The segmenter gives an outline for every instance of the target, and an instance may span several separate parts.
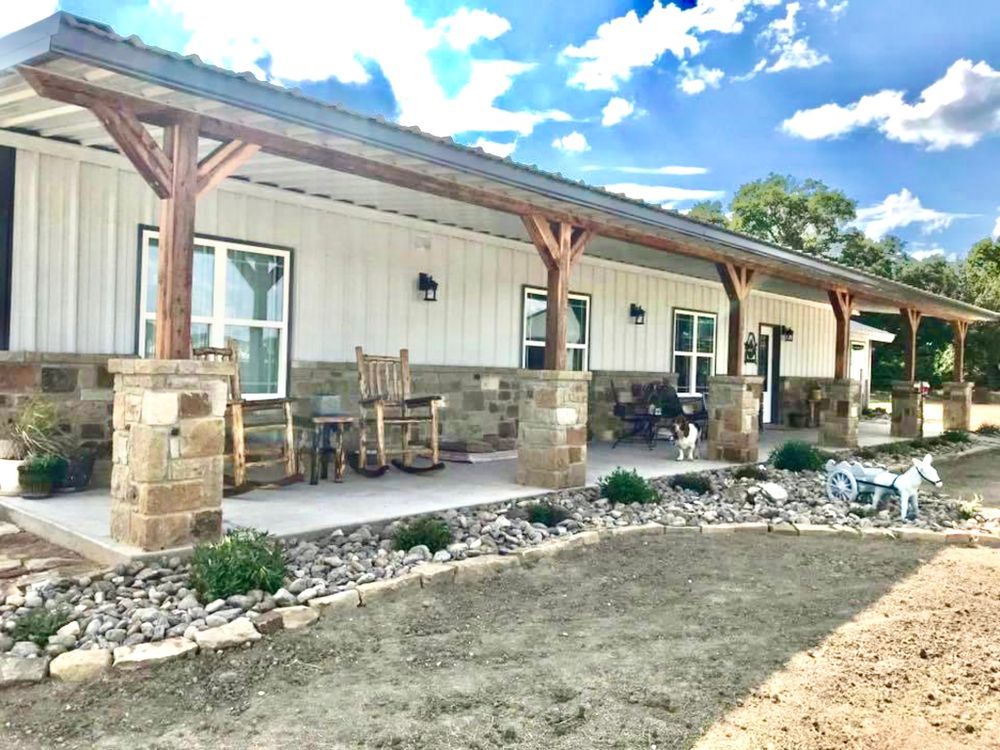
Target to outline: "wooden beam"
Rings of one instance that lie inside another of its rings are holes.
[[[191,355],[191,331],[193,254],[195,213],[198,190],[198,123],[196,118],[188,118],[167,127],[164,136],[164,148],[173,165],[170,186],[170,197],[162,201],[158,255],[158,295],[157,299],[155,356],[159,359],[188,359]]]
[[[536,214],[522,216],[525,227],[546,267],[547,273],[546,336],[544,367],[548,370],[566,370],[567,364],[568,298],[571,272],[575,263],[583,253],[587,242],[593,234],[589,231],[565,222],[552,224],[546,217]]]
[[[743,305],[751,290],[754,274],[754,270],[744,266],[740,266],[730,263],[718,263],[717,270],[730,303],[729,310],[727,360],[727,375],[738,376],[743,374],[744,353],[743,348],[743,330],[744,326]]]
[[[953,372],[953,380],[956,382],[965,382],[965,347],[969,324],[967,320],[952,320],[953,334],[954,361]]]
[[[843,380],[849,378],[850,356],[850,326],[855,300],[853,295],[845,289],[828,290],[828,295],[836,320],[834,379]]]
[[[224,180],[235,172],[251,158],[260,151],[260,145],[252,143],[246,143],[238,138],[222,144],[198,164],[198,173],[197,177],[198,185],[197,192],[199,198],[219,185]]]
[[[916,379],[917,351],[917,335],[922,316],[921,312],[913,308],[901,308],[900,312],[903,319],[904,379],[913,383]]]
[[[96,101],[92,106],[91,111],[104,126],[120,149],[160,199],[170,198],[172,165],[169,158],[139,120],[134,112],[125,104]]]

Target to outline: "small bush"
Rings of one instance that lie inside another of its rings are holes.
[[[72,613],[66,608],[58,608],[51,610],[43,608],[35,608],[15,620],[12,635],[15,641],[31,641],[40,647],[46,647],[49,637],[56,634],[59,629],[70,621]]]
[[[905,441],[900,441],[879,446],[877,450],[879,453],[886,454],[890,456],[901,456],[910,454],[913,449],[910,443]]]
[[[959,517],[964,520],[969,520],[974,518],[980,514],[982,508],[979,496],[976,496],[971,500],[960,503],[958,510]]]
[[[240,529],[229,532],[221,541],[196,546],[193,554],[191,572],[191,579],[202,600],[206,602],[258,589],[273,593],[282,586],[285,573],[284,551],[281,543],[264,532],[253,529]]]
[[[944,432],[940,437],[942,441],[953,444],[959,444],[968,443],[971,439],[967,431],[959,429],[952,429]]]
[[[871,448],[861,448],[854,453],[859,459],[871,461],[877,457],[877,451]]]
[[[981,425],[975,432],[978,434],[986,436],[996,436],[1000,435],[1000,425],[986,423]]]
[[[527,519],[531,524],[539,523],[549,527],[557,526],[560,522],[568,518],[570,514],[564,507],[547,502],[538,502],[529,504],[526,508]]]
[[[394,548],[405,552],[416,546],[424,545],[433,553],[445,549],[452,541],[451,532],[446,522],[438,518],[428,516],[420,518],[408,524],[400,526],[396,531],[393,538]]]
[[[782,444],[771,456],[771,461],[776,468],[795,472],[808,471],[819,471],[824,465],[824,456],[811,445],[803,441],[790,440]]]
[[[740,479],[748,479],[756,481],[766,481],[768,478],[768,473],[764,467],[756,465],[745,465],[738,467],[734,473],[735,478]]]
[[[617,467],[608,476],[599,478],[598,483],[601,496],[605,497],[614,503],[639,503],[643,504],[654,502],[658,499],[657,493],[647,480],[640,476],[634,469],[630,471]]]
[[[678,489],[689,490],[699,494],[706,494],[712,491],[713,487],[710,478],[704,474],[690,473],[673,476],[670,481],[671,486]]]

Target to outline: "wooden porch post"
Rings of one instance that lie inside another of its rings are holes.
[[[567,370],[567,343],[569,283],[572,267],[583,252],[592,232],[565,222],[550,223],[548,219],[537,214],[521,217],[532,240],[547,269],[546,337],[544,370]]]
[[[965,347],[969,324],[967,320],[954,320],[952,323],[954,336],[953,341],[954,354],[953,381],[960,383],[965,381]]]
[[[836,320],[835,359],[834,379],[839,380],[846,380],[848,376],[850,363],[850,322],[853,311],[854,297],[849,291],[841,289],[827,291]]]
[[[731,376],[741,376],[743,372],[744,353],[743,348],[743,304],[749,294],[752,284],[754,271],[748,267],[727,263],[717,263],[717,269],[730,302],[729,313],[727,359],[727,374]]]
[[[904,380],[911,382],[916,381],[917,349],[917,333],[922,317],[922,313],[914,308],[902,308],[900,312],[903,319],[904,375]]]

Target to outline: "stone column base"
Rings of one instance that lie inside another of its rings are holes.
[[[160,550],[212,539],[221,536],[225,414],[232,363],[189,360],[110,359],[108,368],[115,376],[111,535],[115,540],[147,550]]]
[[[710,416],[708,426],[708,459],[743,463],[756,462],[759,457],[759,410],[764,378],[757,376],[714,376],[709,379],[708,407]]]
[[[556,489],[582,486],[586,484],[588,388],[592,373],[569,371],[525,371],[520,374],[520,399],[519,406],[517,482],[521,484]]]
[[[971,414],[973,391],[974,384],[970,382],[947,382],[943,384],[944,393],[943,414],[943,425],[945,430],[963,430],[967,431],[971,429]]]
[[[858,429],[860,414],[860,382],[853,380],[835,380],[826,386],[826,398],[823,403],[828,405],[822,414],[820,432],[820,444],[825,446],[854,448],[858,446]]]
[[[923,437],[924,406],[924,399],[919,382],[903,381],[893,381],[892,389],[891,435],[895,437],[916,438]]]

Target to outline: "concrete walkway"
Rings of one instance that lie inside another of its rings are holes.
[[[443,471],[413,476],[393,469],[379,479],[367,479],[349,470],[342,485],[324,481],[314,487],[304,482],[275,490],[258,490],[223,500],[225,528],[252,526],[282,537],[315,536],[337,528],[389,520],[403,516],[518,499],[549,492],[543,488],[517,485],[515,459],[474,464],[448,463]],[[110,498],[106,488],[41,500],[0,497],[0,516],[5,515],[26,530],[100,562],[112,563],[128,557],[155,556],[116,542],[110,538]],[[726,467],[726,462],[700,460],[677,463],[675,448],[659,442],[653,451],[642,445],[624,444],[613,450],[607,443],[593,443],[589,446],[587,484],[596,485],[598,478],[619,466],[635,470],[647,478]],[[790,439],[818,442],[817,430],[766,429],[761,438],[761,458],[763,462],[778,445]],[[862,446],[890,442],[888,421],[862,423],[858,437]]]

